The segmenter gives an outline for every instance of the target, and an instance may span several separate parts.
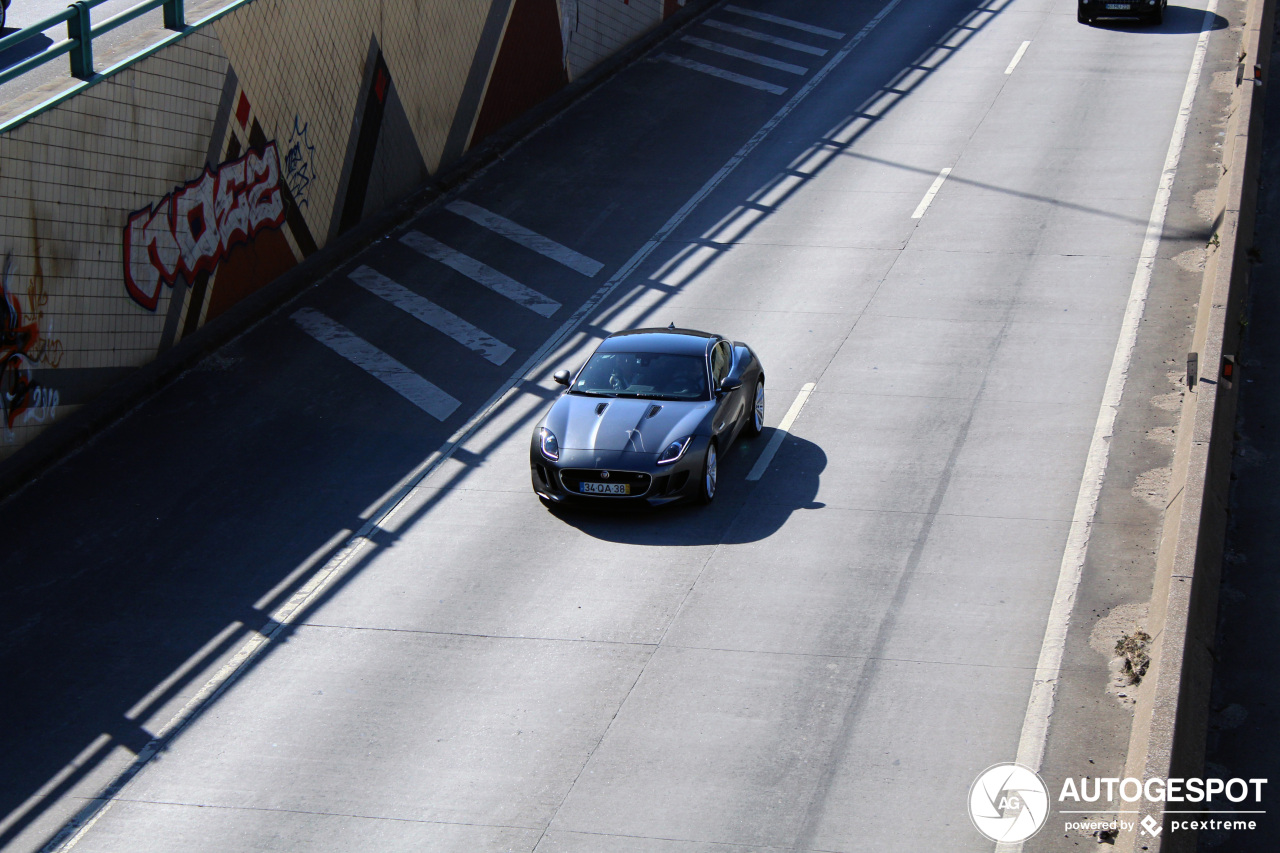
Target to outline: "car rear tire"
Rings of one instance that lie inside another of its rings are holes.
[[[718,475],[718,456],[716,443],[713,438],[708,445],[704,458],[698,492],[698,503],[705,505],[709,504],[713,501],[717,491]]]
[[[1154,26],[1158,26],[1163,23],[1164,11],[1163,7],[1157,3],[1156,9],[1151,16],[1150,22]]]
[[[1078,22],[1084,24],[1091,24],[1092,20],[1085,12],[1083,9],[1078,7],[1077,16]]]
[[[747,412],[747,423],[745,427],[745,434],[749,437],[757,437],[764,431],[765,398],[765,385],[764,378],[760,377],[757,381],[751,409]]]

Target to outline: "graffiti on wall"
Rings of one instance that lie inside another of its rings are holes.
[[[44,309],[48,306],[49,296],[44,286],[44,278],[38,256],[35,262],[35,276],[30,280],[26,291],[30,314],[40,334],[27,354],[32,362],[55,368],[59,367],[64,355],[63,341],[55,336],[53,317],[46,317]]]
[[[296,115],[285,156],[285,171],[287,185],[299,209],[308,207],[308,187],[314,179],[313,162],[315,148],[308,140],[309,122],[300,126],[300,118]]]
[[[215,169],[206,168],[199,177],[170,192],[160,202],[130,214],[123,234],[124,272],[127,291],[133,300],[148,311],[156,311],[162,284],[172,287],[180,275],[192,280],[198,272],[214,270],[234,246],[247,242],[262,229],[280,227],[286,217],[280,190],[281,173],[276,144],[271,142]]]
[[[13,427],[21,423],[42,423],[54,418],[59,401],[57,390],[44,387],[34,380],[32,367],[42,361],[56,367],[61,358],[61,342],[42,338],[39,325],[47,299],[42,286],[34,281],[28,291],[31,313],[25,315],[18,297],[10,288],[12,256],[6,255],[0,281],[0,416],[0,436],[7,444],[14,441]],[[37,292],[44,300],[38,301]]]

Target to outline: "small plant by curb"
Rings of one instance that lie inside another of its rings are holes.
[[[1117,641],[1115,648],[1116,653],[1124,659],[1124,673],[1129,678],[1129,683],[1134,685],[1138,684],[1147,672],[1150,662],[1150,657],[1147,651],[1152,638],[1145,631],[1139,630],[1131,634],[1126,634]]]

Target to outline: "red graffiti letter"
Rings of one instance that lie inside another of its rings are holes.
[[[219,171],[217,192],[214,205],[218,223],[218,231],[223,251],[229,251],[232,246],[247,239],[249,234],[248,209],[242,198],[241,191],[245,183],[245,162],[243,158],[223,165]]]
[[[216,179],[214,173],[206,171],[199,180],[187,185],[174,199],[174,237],[180,250],[183,270],[193,276],[199,269],[211,269],[219,258],[220,239],[215,216],[214,194]]]
[[[179,250],[169,225],[170,198],[166,197],[153,212],[150,206],[131,215],[124,231],[125,275],[127,291],[133,300],[149,311],[156,311],[162,281],[172,287],[179,259]]]

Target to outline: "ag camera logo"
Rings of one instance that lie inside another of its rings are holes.
[[[970,790],[968,802],[969,815],[976,829],[993,842],[1017,843],[1030,838],[1043,827],[1049,812],[1049,796],[1047,786],[1035,771],[1015,763],[1000,763],[988,768],[977,777]]]

